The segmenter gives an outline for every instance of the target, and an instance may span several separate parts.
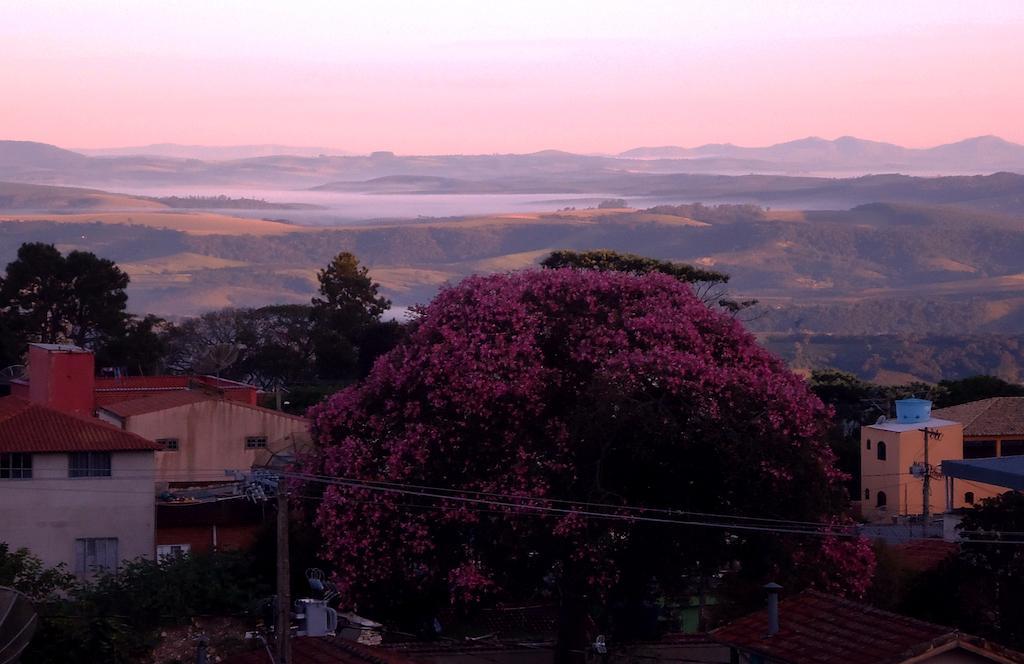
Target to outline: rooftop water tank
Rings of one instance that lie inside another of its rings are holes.
[[[896,417],[897,423],[904,424],[911,424],[930,420],[932,403],[930,400],[914,398],[908,399],[896,400],[895,404],[896,408]]]

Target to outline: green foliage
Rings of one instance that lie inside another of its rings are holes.
[[[0,585],[13,588],[33,600],[43,600],[60,591],[68,590],[74,586],[75,577],[62,566],[52,567],[45,567],[41,560],[32,554],[28,549],[22,548],[12,551],[6,542],[0,542]]]
[[[39,631],[22,659],[27,664],[48,664],[62,662],[128,663],[142,661],[156,643],[160,626],[168,624],[180,624],[197,615],[233,615],[248,611],[260,598],[270,594],[269,575],[261,575],[259,563],[251,556],[233,552],[220,552],[213,554],[164,558],[159,561],[140,559],[123,563],[117,574],[105,573],[90,582],[64,585],[65,595],[49,594],[36,605],[42,618]],[[25,568],[32,571],[34,563],[30,562]]]
[[[936,402],[936,407],[942,408],[987,398],[1003,396],[1024,396],[1024,386],[1007,382],[998,377],[983,375],[979,375],[957,380],[942,380],[937,384],[941,391]]]
[[[598,203],[597,209],[620,209],[628,207],[628,202],[624,199],[617,198],[615,199],[606,199]]]
[[[313,336],[316,355],[317,374],[320,378],[332,380],[350,376],[356,369],[359,358],[358,342],[369,327],[378,321],[391,304],[387,299],[379,295],[379,284],[372,281],[365,266],[361,266],[357,258],[349,252],[341,252],[323,269],[318,272],[319,296],[312,299]]]
[[[960,553],[937,569],[914,579],[900,605],[901,611],[914,617],[955,626],[965,631],[1016,649],[1024,648],[1024,549],[1015,535],[1009,537],[1016,541],[1004,544],[962,542]],[[998,533],[1024,532],[1024,494],[1012,491],[983,501],[964,513],[960,528],[964,532],[979,532],[975,539],[1003,539]]]
[[[161,372],[169,350],[168,333],[172,326],[165,320],[152,314],[148,314],[141,318],[132,316],[128,317],[124,330],[119,334],[107,336],[98,344],[96,351],[96,367],[121,367],[130,375],[153,375]]]
[[[73,251],[64,257],[53,245],[38,243],[25,243],[18,249],[18,258],[7,266],[6,275],[0,282],[0,312],[23,339],[29,342],[91,344],[103,337],[117,334],[124,330],[126,297],[125,290],[130,278],[111,261],[87,252]]]
[[[655,272],[666,274],[686,283],[701,283],[724,284],[728,282],[729,276],[723,273],[710,270],[706,270],[682,263],[660,260],[637,255],[609,250],[595,250],[582,252],[563,250],[553,252],[541,261],[541,266],[550,269],[569,268],[624,272],[638,276]]]

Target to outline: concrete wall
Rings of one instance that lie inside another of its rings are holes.
[[[227,400],[210,400],[127,418],[123,428],[150,440],[178,438],[178,451],[156,451],[157,482],[181,483],[221,482],[226,480],[224,469],[247,470],[255,464],[264,464],[273,453],[309,445],[308,420],[271,410],[248,406]],[[267,449],[246,449],[245,440],[249,436],[267,436]]]
[[[75,562],[75,539],[80,538],[118,538],[118,556],[123,560],[141,556],[152,557],[154,550],[154,454],[150,452],[113,452],[111,477],[87,478],[69,478],[67,454],[33,454],[33,478],[24,480],[0,480],[0,539],[14,548],[27,547],[48,565],[65,563],[72,572]]]
[[[861,495],[857,497],[861,502],[861,513],[868,521],[885,521],[894,516],[919,515],[923,513],[923,480],[909,474],[910,467],[915,463],[924,461],[924,433],[917,429],[899,432],[871,426],[861,428]],[[936,428],[943,436],[939,439],[932,438],[929,442],[929,465],[938,470],[943,460],[963,459],[963,424],[955,423]],[[1002,493],[1006,490],[988,485],[957,482],[955,486],[953,508],[966,507],[965,492],[974,492],[975,501]],[[932,477],[929,503],[932,515],[946,512],[946,492],[944,479]],[[887,501],[886,508],[876,508],[878,491],[885,491]],[[877,459],[878,445],[881,441],[886,445],[886,461]]]

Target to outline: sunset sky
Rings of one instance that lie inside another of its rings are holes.
[[[923,147],[989,133],[1024,144],[1024,3],[1020,0],[972,2],[835,0],[750,2],[614,1],[424,1],[196,0],[128,2],[108,0],[5,0],[0,29],[0,138],[44,141],[67,147],[105,147],[167,142],[218,145],[258,143],[321,146],[356,152],[387,149],[402,153],[467,153],[522,152],[551,148],[585,152],[613,152],[641,145],[695,145],[717,141],[759,146],[810,135],[832,138],[845,134]]]

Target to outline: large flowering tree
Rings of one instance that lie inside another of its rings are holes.
[[[406,341],[378,361],[367,381],[338,393],[312,411],[317,448],[305,471],[326,476],[451,489],[492,502],[470,503],[334,484],[327,487],[315,515],[344,597],[365,607],[429,606],[436,602],[466,603],[546,592],[593,601],[643,595],[656,583],[661,590],[732,569],[758,583],[773,580],[859,593],[869,581],[873,559],[864,542],[781,533],[593,517],[579,512],[598,511],[659,518],[722,522],[718,517],[634,511],[638,507],[816,522],[834,519],[843,502],[833,455],[824,441],[829,412],[800,379],[756,343],[735,319],[707,308],[686,285],[669,276],[562,269],[470,278],[443,291],[425,308]],[[569,511],[536,513],[521,505],[552,507]],[[777,531],[786,526],[765,520],[754,525]]]

